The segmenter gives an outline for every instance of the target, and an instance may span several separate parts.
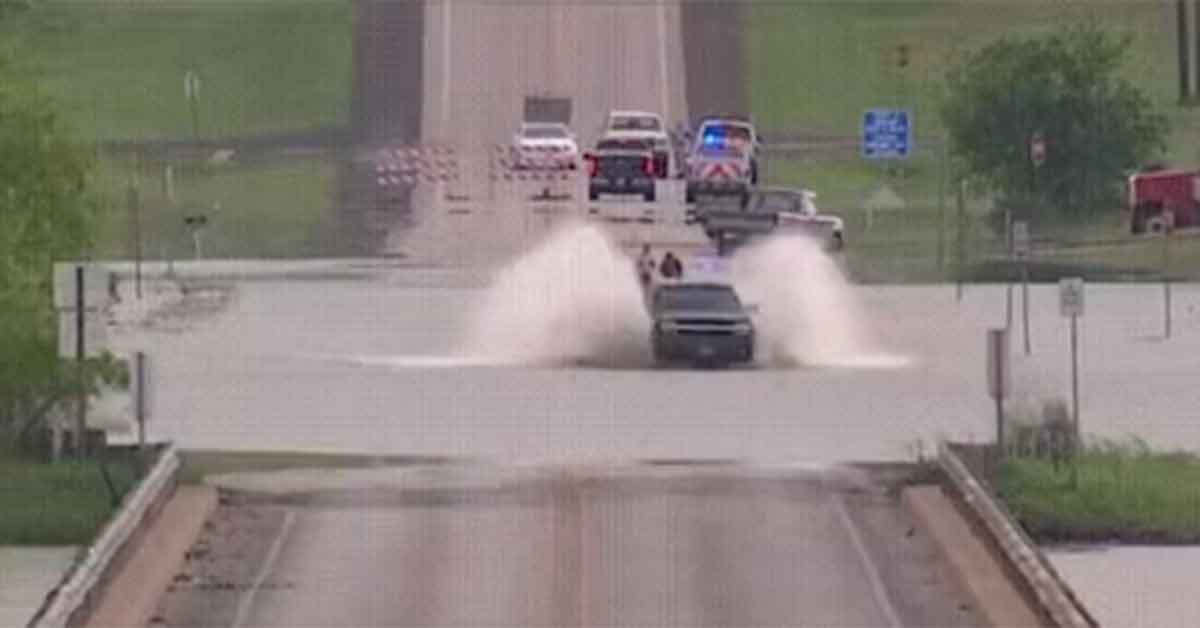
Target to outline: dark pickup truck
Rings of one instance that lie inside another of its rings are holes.
[[[647,202],[654,202],[656,198],[656,179],[658,178],[659,166],[656,162],[653,146],[647,141],[623,140],[603,140],[597,144],[596,149],[584,155],[584,160],[589,176],[589,200],[597,200],[602,195],[640,195]]]
[[[656,285],[653,289],[648,303],[653,323],[651,343],[655,362],[659,364],[680,360],[704,364],[752,363],[754,359],[755,347],[755,328],[750,315],[754,308],[744,306],[731,285],[717,282],[673,282]]]

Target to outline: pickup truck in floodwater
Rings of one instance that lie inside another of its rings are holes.
[[[652,288],[648,304],[653,324],[651,341],[655,363],[660,365],[678,361],[685,361],[695,364],[727,365],[733,363],[753,363],[755,353],[755,327],[750,315],[755,308],[744,306],[732,285],[714,281],[682,281],[659,284]]]

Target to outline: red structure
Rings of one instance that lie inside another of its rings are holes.
[[[1138,173],[1131,176],[1128,183],[1128,206],[1131,213],[1131,231],[1136,234],[1161,231],[1171,228],[1185,228],[1197,225],[1200,212],[1200,169],[1172,169]]]

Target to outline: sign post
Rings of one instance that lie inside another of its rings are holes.
[[[198,74],[194,71],[190,70],[185,73],[184,82],[185,96],[189,102],[192,122],[193,139],[198,141],[198,101],[200,86],[200,80]]]
[[[184,223],[191,233],[194,247],[194,258],[198,260],[202,258],[201,238],[203,229],[207,226],[208,219],[206,215],[202,214],[196,214],[194,215],[188,215],[184,217]]]
[[[996,413],[996,445],[997,455],[1001,460],[1004,456],[1005,443],[1004,436],[1004,401],[1009,394],[1010,382],[1010,356],[1008,336],[1008,329],[988,329],[987,340],[987,375],[989,394],[995,401]]]
[[[1022,280],[1022,318],[1024,355],[1031,355],[1031,347],[1029,317],[1029,259],[1031,251],[1031,244],[1028,223],[1024,221],[1015,221],[1013,225],[1013,247],[1016,257],[1020,260]]]
[[[1062,316],[1069,318],[1070,322],[1071,385],[1072,391],[1072,411],[1073,449],[1077,449],[1080,436],[1079,401],[1077,324],[1078,318],[1084,315],[1084,283],[1082,278],[1065,278],[1060,280],[1060,309]]]
[[[1005,217],[1006,249],[1008,265],[1005,274],[1005,329],[1011,331],[1013,326],[1012,324],[1013,316],[1013,282],[1010,272],[1014,259],[1013,232],[1013,222],[1011,209],[1005,209]]]
[[[1163,292],[1164,298],[1164,339],[1170,339],[1172,332],[1172,301],[1170,271],[1170,242],[1174,220],[1173,213],[1167,213],[1167,223],[1162,235],[1163,240],[1162,259]]]

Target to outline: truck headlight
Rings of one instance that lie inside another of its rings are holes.
[[[656,325],[657,330],[661,333],[672,334],[677,333],[679,328],[677,324],[671,321],[659,321]]]
[[[733,326],[733,333],[736,335],[740,335],[742,336],[751,334],[753,331],[753,326],[748,323],[738,323]]]

